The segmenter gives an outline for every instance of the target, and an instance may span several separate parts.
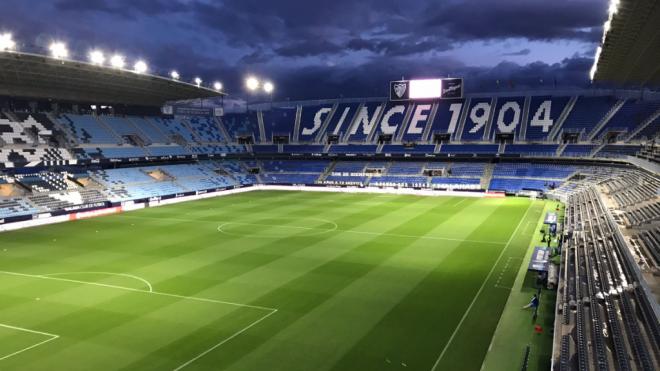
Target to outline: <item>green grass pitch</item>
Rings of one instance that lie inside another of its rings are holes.
[[[492,199],[365,194],[258,191],[0,234],[0,369],[5,370],[409,370],[479,370],[515,278],[543,209],[543,202],[520,198]]]

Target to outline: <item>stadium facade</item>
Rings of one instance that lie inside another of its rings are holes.
[[[422,194],[452,194],[463,191],[477,197],[513,195],[556,198],[568,204],[558,283],[554,362],[557,370],[610,369],[658,369],[660,333],[656,275],[660,268],[659,154],[656,143],[660,130],[660,96],[632,91],[586,91],[484,94],[437,100],[394,101],[384,98],[330,100],[252,105],[247,112],[225,112],[211,108],[165,104],[170,100],[214,96],[212,92],[199,93],[194,87],[147,77],[54,63],[46,57],[24,56],[4,63],[30,65],[27,71],[46,71],[18,77],[4,73],[0,120],[0,224],[6,229],[55,218],[73,219],[163,203],[272,185],[311,189],[326,187],[394,192],[409,189]],[[66,70],[68,81],[100,81],[100,85],[43,81]],[[57,100],[60,88],[68,94]],[[21,86],[16,80],[34,82]]]

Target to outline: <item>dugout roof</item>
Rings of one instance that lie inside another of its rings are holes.
[[[0,96],[42,99],[49,99],[82,103],[115,104],[145,106],[162,106],[165,102],[223,96],[223,93],[207,88],[158,76],[99,66],[79,61],[59,60],[46,56],[27,53],[9,52],[0,52]]]

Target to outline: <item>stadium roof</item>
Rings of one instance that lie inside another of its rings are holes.
[[[162,77],[94,65],[84,62],[56,59],[46,56],[27,53],[3,52],[0,56],[0,96],[47,99],[85,103],[111,104],[120,104],[142,106],[162,106],[165,102],[223,96],[223,93],[204,87],[199,87],[195,85]]]
[[[660,86],[660,1],[654,0],[611,0],[610,18],[606,24],[602,44],[596,58],[593,80],[626,85],[655,87]]]

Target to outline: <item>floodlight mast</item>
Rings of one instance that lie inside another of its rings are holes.
[[[0,34],[0,52],[5,51],[14,51],[16,48],[16,44],[11,33],[2,33],[4,34]]]
[[[57,41],[50,44],[49,49],[51,53],[51,56],[56,59],[63,59],[68,57],[69,53],[66,44],[62,42]]]

